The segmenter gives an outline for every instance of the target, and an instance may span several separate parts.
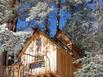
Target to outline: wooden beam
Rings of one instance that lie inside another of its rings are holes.
[[[51,77],[50,74],[45,74],[44,77]]]
[[[49,73],[48,74],[44,74],[38,75],[29,75],[26,77],[62,77],[60,76],[55,74]]]
[[[40,74],[40,77],[44,77],[43,73],[41,76]]]
[[[39,77],[36,75],[29,75],[26,77]]]
[[[50,73],[50,77],[58,77],[54,74]]]

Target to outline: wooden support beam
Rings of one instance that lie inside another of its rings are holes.
[[[39,76],[33,75],[29,75],[26,77],[37,77]]]
[[[57,75],[54,77],[62,77],[58,75]]]
[[[50,74],[45,74],[44,77],[51,77]]]
[[[51,73],[50,72],[50,77],[56,77],[56,75]]]
[[[40,77],[44,77],[43,73],[41,76],[40,74]]]

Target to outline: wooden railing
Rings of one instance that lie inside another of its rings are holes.
[[[40,64],[37,64],[37,63],[27,64],[28,65],[14,64],[10,66],[7,66],[5,71],[5,77],[29,77],[30,75],[33,76],[33,75],[40,76],[42,74],[43,75],[47,73],[52,73],[49,71],[46,70],[46,67],[44,67],[43,65]],[[36,66],[36,65],[39,65],[39,66]],[[34,64],[35,66],[32,65]],[[34,67],[36,66],[37,68]],[[43,63],[43,62],[42,62]],[[36,64],[36,65],[35,64]],[[42,72],[43,72],[43,73]]]
[[[19,65],[16,64],[16,65],[7,66],[5,72],[5,77],[20,77],[19,74]]]
[[[30,70],[28,65],[23,66],[23,65],[18,64],[14,64],[10,66],[7,66],[5,72],[5,77],[27,77],[29,73]]]

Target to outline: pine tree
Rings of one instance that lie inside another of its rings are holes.
[[[79,12],[74,13],[74,14],[71,20],[67,25],[64,30],[66,33],[67,34],[71,37],[72,41],[74,41],[77,45],[78,47],[82,49],[82,53],[84,53],[84,57],[82,54],[82,58],[79,59],[75,62],[79,63],[77,62],[81,63],[81,68],[75,72],[75,77],[102,77],[103,75],[103,59],[102,61],[103,55],[103,43],[102,45],[103,41],[102,42],[103,36],[102,38],[103,34],[103,10],[99,9],[93,10],[89,10],[84,8],[84,9],[79,11]]]
[[[0,52],[8,51],[8,53],[16,53],[23,47],[25,42],[27,39],[28,38],[33,34],[29,32],[22,32],[24,31],[18,32],[13,32],[8,30],[7,25],[8,24],[3,23],[5,24],[0,25]]]
[[[102,77],[103,75],[103,49],[100,50],[96,52],[85,52],[86,56],[82,58],[77,60],[76,63],[81,63],[82,65],[80,69],[76,72],[74,73],[75,75],[75,77]]]
[[[90,52],[94,51],[98,51],[99,49],[103,48],[103,44],[102,46],[103,40],[102,42],[103,36],[102,38],[103,34],[102,32],[103,30],[103,20],[102,22],[103,18],[103,10],[99,11],[101,10],[92,11],[87,9],[84,9],[78,12],[74,13],[69,23],[65,26],[64,31],[72,40],[74,42],[75,42],[78,47],[82,49],[82,52],[86,51]]]

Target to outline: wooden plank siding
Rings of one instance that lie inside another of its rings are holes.
[[[74,60],[72,56],[71,55],[67,55],[69,54],[67,53],[62,49],[58,48],[57,55],[57,75],[59,75],[61,77],[73,77],[73,71],[74,73],[73,66],[73,62]]]
[[[6,66],[6,64],[7,52],[0,52],[0,77],[4,77]]]

